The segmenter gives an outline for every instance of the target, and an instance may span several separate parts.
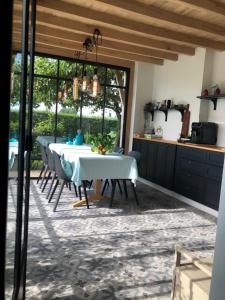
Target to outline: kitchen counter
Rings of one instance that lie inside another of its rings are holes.
[[[139,140],[144,140],[154,142],[170,144],[178,145],[180,146],[194,148],[210,151],[222,153],[225,153],[225,148],[214,145],[208,145],[189,143],[184,143],[172,140],[168,140],[160,138],[151,138],[138,137],[134,137],[134,139]]]

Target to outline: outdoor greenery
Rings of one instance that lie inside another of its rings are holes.
[[[98,66],[98,76],[101,86],[102,93],[96,98],[91,97],[87,92],[82,95],[79,90],[79,100],[73,101],[72,88],[73,77],[76,71],[81,80],[84,69],[85,69],[89,78],[93,77],[95,67],[89,63],[85,65],[71,61],[35,56],[33,103],[33,140],[35,141],[38,135],[55,135],[55,124],[56,120],[55,109],[56,102],[58,101],[57,126],[57,136],[63,137],[64,136],[71,139],[75,137],[77,129],[80,127],[80,108],[88,107],[92,111],[89,117],[82,114],[82,131],[84,135],[86,143],[94,142],[95,137],[103,131],[105,139],[107,135],[107,151],[118,143],[120,135],[121,116],[125,102],[126,72],[121,70],[116,70],[102,66]],[[20,83],[21,61],[20,55],[15,55],[13,59],[13,70],[14,74],[13,87],[11,96],[10,137],[18,137],[19,115],[18,111],[20,96]],[[35,161],[40,159],[40,151],[37,144],[34,142],[34,149],[32,152],[33,168],[37,168],[41,162]],[[91,115],[97,112],[103,112],[107,109],[114,111],[116,116],[110,118]],[[57,85],[57,77],[59,81],[59,87],[58,91],[61,91],[62,97],[58,100]],[[56,73],[59,65],[59,74]]]

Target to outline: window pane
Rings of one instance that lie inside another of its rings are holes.
[[[105,117],[104,128],[104,132],[109,133],[111,133],[115,138],[115,143],[116,147],[121,145],[122,137],[123,126],[124,116],[125,92],[125,89],[121,89],[113,87],[107,87],[106,89],[105,106]]]
[[[34,72],[35,74],[44,75],[49,75],[56,76],[57,74],[57,60],[55,59],[43,57],[36,56],[35,59],[35,63]]]
[[[108,68],[107,71],[107,84],[113,85],[124,86],[125,88],[126,84],[126,72],[121,70],[112,69]]]
[[[80,127],[80,117],[79,113],[80,103],[81,92],[79,90],[79,99],[75,101],[74,101],[73,97],[72,88],[72,82],[71,80],[69,81],[60,81],[59,86],[62,93],[62,97],[59,99],[58,112],[57,136],[64,137],[64,136],[70,139],[72,139],[75,137],[77,129]]]
[[[56,97],[56,79],[38,78],[34,78],[34,96],[33,100],[34,104],[33,107],[33,129],[32,133],[33,135],[34,145],[32,153],[31,171],[31,176],[36,176],[40,173],[40,169],[42,165],[41,156],[39,145],[36,141],[37,136],[41,135],[46,136],[54,136],[55,128],[55,119]]]
[[[84,134],[86,144],[87,143],[89,143],[90,134],[91,135],[98,133],[102,133],[103,117],[103,95],[100,96],[95,98],[91,97],[87,94],[85,93],[83,98],[82,119],[82,131]]]

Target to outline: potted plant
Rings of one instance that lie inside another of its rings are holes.
[[[114,146],[114,138],[109,134],[101,134],[99,133],[97,134],[91,138],[92,150],[92,151],[101,154],[105,155],[104,154],[112,152],[112,150]]]

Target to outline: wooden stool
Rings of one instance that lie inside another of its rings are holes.
[[[181,245],[176,245],[175,260],[175,267],[173,275],[172,287],[171,300],[208,300],[209,296],[211,280],[212,273],[213,257],[209,257],[201,259],[195,259],[192,254],[192,253],[181,247]],[[181,263],[181,258],[183,256],[188,260],[184,263]]]

